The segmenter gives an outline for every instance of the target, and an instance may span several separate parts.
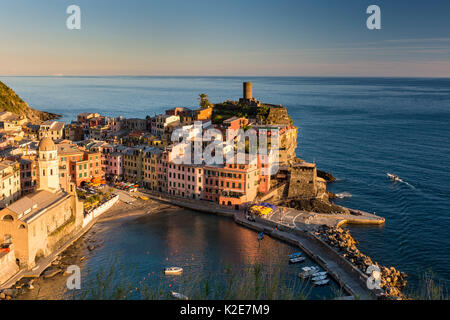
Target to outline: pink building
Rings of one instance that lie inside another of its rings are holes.
[[[187,198],[196,199],[200,199],[201,197],[203,185],[203,169],[199,166],[182,164],[178,165],[173,163],[169,163],[168,168],[168,192],[169,194]]]
[[[118,148],[114,145],[105,145],[102,149],[102,157],[103,169],[107,178],[113,179],[113,180],[123,176],[123,155]]]

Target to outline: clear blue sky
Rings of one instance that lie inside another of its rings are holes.
[[[450,77],[450,0],[390,0],[386,1],[346,0],[239,0],[71,0],[0,0],[0,75],[7,75],[273,75],[300,76],[399,76]],[[366,28],[366,7],[375,3],[381,7],[382,29],[371,31]],[[66,7],[72,4],[81,6],[81,30],[67,30],[66,25]]]

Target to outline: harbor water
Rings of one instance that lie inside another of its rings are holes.
[[[450,246],[450,79],[313,78],[165,77],[4,77],[0,79],[17,92],[31,107],[63,115],[63,120],[69,122],[82,112],[95,112],[109,116],[139,117],[152,116],[172,107],[197,107],[199,93],[207,93],[212,103],[242,97],[242,81],[253,81],[253,96],[264,102],[285,105],[299,130],[297,154],[301,158],[317,164],[318,168],[332,173],[339,180],[328,187],[331,191],[352,196],[336,200],[338,204],[371,212],[386,218],[386,224],[378,227],[349,226],[362,251],[383,265],[392,266],[409,274],[409,283],[413,287],[422,273],[431,269],[437,278],[450,285],[450,255],[447,250]],[[113,224],[103,233],[104,247],[88,260],[83,271],[107,264],[106,258],[120,251],[136,266],[140,277],[146,272],[159,272],[166,263],[181,264],[192,258],[192,268],[202,275],[214,276],[226,262],[236,266],[244,266],[257,260],[267,265],[285,262],[285,257],[294,248],[265,236],[259,249],[255,233],[235,225],[231,220],[189,212],[181,211]],[[387,179],[386,172],[397,174],[404,182],[393,182]],[[327,296],[333,290],[329,288],[315,297]],[[286,273],[291,272],[291,266],[286,266]]]

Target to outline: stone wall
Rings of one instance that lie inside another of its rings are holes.
[[[8,252],[4,252],[0,253],[0,284],[1,284],[5,282],[11,277],[19,271],[19,267],[16,263],[15,253],[13,249],[13,248],[12,244],[10,247],[10,251]]]
[[[286,190],[287,186],[288,187],[286,183],[284,183],[282,184],[271,188],[270,191],[262,195],[259,200],[261,201],[265,201],[271,199],[273,199],[273,201],[276,201],[282,198],[283,195]]]
[[[47,252],[51,253],[55,251],[60,248],[63,244],[71,238],[76,231],[75,218],[74,216],[71,216],[66,222],[51,233],[48,237],[47,248]]]

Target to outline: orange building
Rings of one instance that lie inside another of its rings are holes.
[[[194,112],[194,120],[197,121],[206,120],[210,120],[212,116],[212,112],[213,108],[211,107],[206,107],[208,108],[204,108],[196,109]]]
[[[221,205],[231,207],[235,209],[239,209],[251,202],[256,198],[258,192],[259,172],[256,161],[245,164],[226,164],[223,166],[212,166],[208,165],[204,167],[204,176],[203,199],[216,202]]]
[[[105,176],[105,174],[102,168],[102,152],[91,152],[81,149],[77,146],[72,144],[57,144],[60,168],[67,168],[67,174],[72,182],[79,186],[84,182],[90,182],[93,178],[97,178],[103,180]]]

